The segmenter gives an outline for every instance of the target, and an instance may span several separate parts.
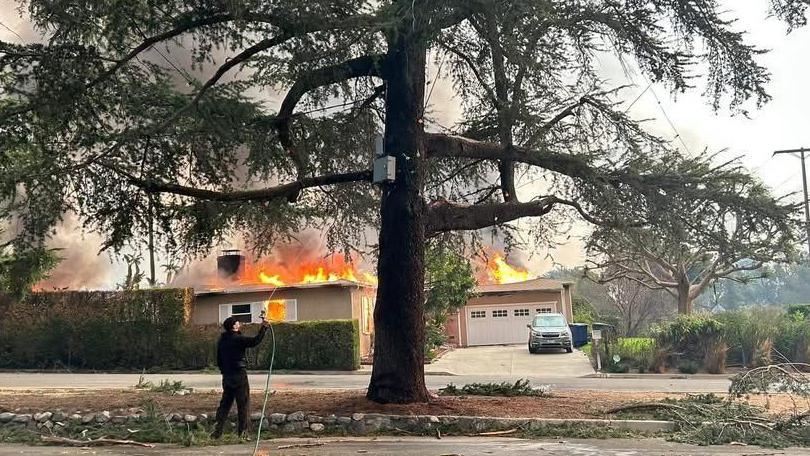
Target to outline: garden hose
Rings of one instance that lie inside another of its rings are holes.
[[[272,345],[271,356],[268,372],[266,378],[264,399],[261,412],[261,416],[259,421],[256,440],[252,456],[257,456],[261,438],[261,433],[265,416],[266,408],[269,398],[272,372],[273,368],[276,346],[274,331],[270,320],[266,320],[271,334]],[[269,297],[268,301],[272,299],[277,287],[274,287]]]

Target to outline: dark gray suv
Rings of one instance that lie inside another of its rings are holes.
[[[528,345],[529,352],[533,354],[538,352],[542,349],[555,348],[564,349],[569,353],[573,352],[572,343],[572,335],[566,319],[564,315],[557,313],[542,313],[535,316],[531,324],[526,326],[530,329]]]

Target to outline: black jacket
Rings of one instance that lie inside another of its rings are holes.
[[[262,340],[267,329],[267,326],[261,326],[257,335],[253,337],[244,336],[239,332],[226,331],[221,336],[218,342],[217,351],[217,363],[222,375],[231,375],[240,373],[245,371],[246,367],[245,353],[245,349],[257,346]]]

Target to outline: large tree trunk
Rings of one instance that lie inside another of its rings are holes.
[[[421,195],[425,177],[425,150],[423,142],[423,126],[426,49],[421,39],[409,30],[393,36],[389,45],[389,58],[387,62],[386,121],[384,145],[386,154],[396,157],[396,181],[383,189],[381,204],[381,224],[379,242],[378,276],[379,280],[374,318],[375,326],[374,364],[367,396],[370,400],[383,403],[404,403],[428,400],[429,396],[424,380],[424,258],[426,206]]]
[[[677,290],[678,300],[678,314],[688,315],[692,314],[693,300],[690,295],[691,288],[691,284],[688,278],[684,274],[678,278],[678,286]]]

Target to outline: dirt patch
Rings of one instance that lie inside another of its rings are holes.
[[[360,391],[314,391],[277,391],[271,398],[268,406],[271,412],[289,413],[299,411],[322,415],[334,414],[347,415],[359,412],[410,415],[454,415],[541,418],[603,418],[605,410],[633,401],[652,401],[685,396],[681,394],[655,393],[628,393],[581,391],[568,391],[556,393],[551,397],[440,397],[428,403],[402,405],[392,404],[383,405],[368,401]],[[218,403],[220,394],[213,391],[197,392],[184,396],[176,396],[133,390],[114,390],[82,391],[68,390],[6,391],[0,390],[0,412],[8,411],[18,413],[61,410],[67,413],[83,413],[107,410],[114,414],[127,412],[144,407],[147,403],[154,403],[162,412],[213,413]],[[777,412],[791,409],[793,404],[788,397],[772,396],[770,402],[770,411]],[[255,393],[252,397],[253,410],[260,410],[263,394]],[[764,398],[754,398],[750,401],[757,405],[764,405]]]
[[[520,397],[442,396],[428,403],[408,404],[377,404],[366,399],[362,392],[341,390],[331,391],[300,391],[279,391],[272,395],[268,406],[271,412],[289,413],[299,411],[320,415],[349,415],[353,413],[381,413],[403,415],[455,415],[533,418],[603,418],[605,410],[634,401],[646,402],[686,396],[682,394],[658,393],[624,393],[597,391],[567,391],[554,393],[552,397]],[[130,412],[152,401],[164,412],[211,413],[216,409],[220,395],[215,391],[196,392],[185,396],[177,396],[133,390],[110,390],[88,391],[64,390],[6,391],[0,390],[0,412],[24,413],[61,410],[67,413],[85,413],[107,410],[114,414]],[[794,405],[788,396],[776,395],[770,398],[769,410],[774,413],[791,410]],[[263,396],[260,392],[250,396],[254,411],[260,410]],[[766,406],[766,398],[753,396],[748,402],[754,405]]]

